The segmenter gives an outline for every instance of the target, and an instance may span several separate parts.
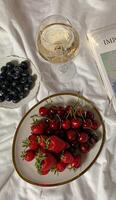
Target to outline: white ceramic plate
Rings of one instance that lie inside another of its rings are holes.
[[[0,102],[0,107],[14,108],[19,107],[23,105],[28,103],[30,101],[36,96],[40,83],[40,81],[38,73],[34,65],[30,60],[26,58],[20,57],[13,55],[12,56],[8,56],[4,58],[0,59],[0,70],[1,68],[1,67],[6,65],[7,62],[15,61],[19,63],[22,61],[27,60],[29,60],[30,65],[31,75],[36,75],[36,78],[35,83],[33,87],[30,91],[28,95],[26,96],[28,97],[26,97],[17,103],[9,102],[8,101]]]
[[[14,138],[12,155],[13,157],[13,162],[16,170],[20,176],[22,178],[26,181],[32,184],[42,186],[56,186],[67,183],[77,178],[86,172],[95,161],[100,153],[104,143],[105,135],[105,129],[103,121],[98,111],[90,101],[83,97],[78,94],[65,93],[61,94],[56,94],[46,98],[37,104],[30,110],[27,113],[23,118],[20,123],[16,131]],[[50,173],[48,174],[43,176],[38,174],[35,166],[34,165],[34,161],[33,161],[29,163],[25,161],[22,160],[20,156],[21,155],[22,147],[22,142],[25,138],[29,136],[30,132],[30,128],[31,120],[30,116],[37,114],[40,107],[45,105],[49,101],[53,100],[54,103],[60,103],[67,104],[71,102],[73,102],[79,99],[82,103],[83,105],[88,106],[92,109],[97,119],[101,124],[100,128],[99,126],[98,134],[100,134],[100,139],[86,156],[87,157],[83,157],[83,162],[80,168],[79,168],[74,172],[67,169],[57,175],[52,174],[54,173]]]

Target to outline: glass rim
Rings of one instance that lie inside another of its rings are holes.
[[[62,15],[58,14],[51,14],[53,15],[48,15],[48,16],[41,20],[39,27],[39,29],[43,22],[44,22],[48,19],[54,17],[62,17],[65,21],[66,19],[71,26],[72,26],[72,25],[69,19],[66,17]]]

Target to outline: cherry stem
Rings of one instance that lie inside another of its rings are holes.
[[[61,119],[59,115],[57,113],[56,115],[60,122],[60,129],[61,127]]]

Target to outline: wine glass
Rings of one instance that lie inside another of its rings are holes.
[[[68,19],[60,15],[51,15],[44,19],[41,23],[39,27],[38,34],[37,32],[36,47],[38,52],[41,56],[43,58],[48,62],[50,62],[53,66],[53,71],[54,69],[56,75],[58,75],[59,80],[68,81],[74,77],[76,71],[75,68],[75,64],[71,61],[77,54],[79,50],[79,35],[75,28],[72,25]]]

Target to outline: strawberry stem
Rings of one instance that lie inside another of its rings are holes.
[[[29,146],[29,141],[27,137],[22,143],[22,147],[26,148],[25,149]]]

